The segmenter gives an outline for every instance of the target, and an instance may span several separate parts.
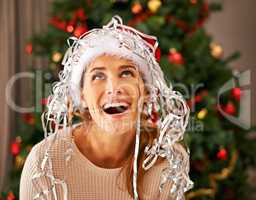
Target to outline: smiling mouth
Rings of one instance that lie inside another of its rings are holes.
[[[106,105],[103,107],[103,111],[107,114],[110,115],[114,115],[121,114],[128,110],[129,106],[128,104],[124,104],[120,105],[118,104],[115,104],[111,105]]]
[[[104,112],[106,112],[108,114],[119,114],[124,112],[129,108],[124,106],[119,106],[117,107],[111,107],[104,110]]]

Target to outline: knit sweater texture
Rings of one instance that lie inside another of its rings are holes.
[[[23,167],[20,183],[20,200],[31,200],[40,192],[51,188],[50,178],[46,176],[43,176],[32,181],[32,177],[33,177],[40,172],[40,167],[45,153],[46,145],[49,142],[54,142],[49,153],[52,159],[52,165],[54,177],[60,180],[64,180],[67,186],[67,200],[130,200],[134,199],[130,196],[126,187],[126,181],[125,174],[121,173],[121,168],[108,169],[97,166],[91,162],[88,158],[80,152],[74,141],[70,130],[68,129],[65,131],[60,131],[57,133],[47,137],[47,143],[46,138],[34,146],[30,152]],[[168,196],[170,188],[170,183],[166,184],[162,192],[159,194],[159,187],[161,171],[168,166],[167,160],[157,165],[155,165],[144,175],[144,181],[143,200],[171,200]],[[59,200],[65,200],[63,194],[64,192],[60,184],[56,184],[57,198]],[[70,147],[70,143],[72,147],[72,155],[67,165],[65,164],[66,159],[65,154],[66,150]],[[41,199],[53,200],[53,193],[51,192]]]

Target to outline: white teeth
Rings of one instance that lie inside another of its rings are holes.
[[[129,104],[124,102],[120,102],[118,103],[106,103],[103,107],[103,109],[106,109],[110,107],[124,106],[127,107],[129,106]]]

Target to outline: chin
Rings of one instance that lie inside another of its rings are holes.
[[[131,109],[127,109],[122,112],[118,113],[109,113],[102,111],[104,110],[99,110],[101,111],[93,114],[95,115],[92,115],[93,120],[96,126],[100,128],[104,132],[108,134],[112,134],[119,135],[125,134],[130,132],[134,132],[137,118],[136,117],[136,113],[138,112],[133,112],[135,111]]]

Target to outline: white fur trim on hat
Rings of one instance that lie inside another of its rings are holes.
[[[77,54],[81,54],[78,62],[72,65],[71,75],[71,79],[70,81],[72,90],[74,91],[75,99],[74,99],[77,104],[80,102],[79,97],[75,93],[79,92],[81,79],[84,71],[90,62],[94,60],[97,57],[103,54],[116,55],[130,60],[137,66],[139,70],[143,75],[147,83],[152,83],[152,78],[149,72],[149,68],[146,60],[132,51],[121,45],[119,40],[109,35],[105,35],[88,41],[80,41],[81,45],[81,49],[78,49],[79,53]]]

